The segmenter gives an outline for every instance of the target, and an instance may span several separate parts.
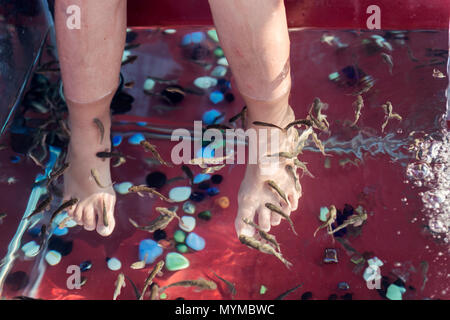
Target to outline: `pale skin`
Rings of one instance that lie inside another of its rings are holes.
[[[90,170],[96,167],[104,185],[111,185],[110,163],[96,157],[96,152],[110,148],[109,136],[111,123],[109,109],[110,102],[117,87],[126,30],[126,0],[57,0],[55,9],[57,42],[66,99],[68,104],[71,135],[68,156],[70,167],[64,175],[64,198],[77,197],[80,201],[68,213],[87,230],[96,230],[100,235],[109,236],[114,228],[114,208],[116,196],[112,187],[100,188],[90,176]],[[231,68],[239,90],[248,108],[247,127],[252,127],[252,121],[270,122],[283,127],[296,118],[288,103],[291,84],[289,65],[290,44],[283,0],[209,0],[214,20],[221,44]],[[272,212],[264,206],[266,202],[279,204],[287,215],[296,210],[301,191],[296,190],[292,178],[284,167],[292,160],[285,160],[275,167],[269,177],[259,164],[248,165],[239,191],[238,200],[239,207],[235,223],[237,234],[254,235],[256,230],[241,219],[255,220],[264,231],[269,231],[271,227],[280,224],[281,216]],[[81,30],[69,30],[66,25],[66,7],[74,4],[80,6],[82,14]],[[291,130],[279,138],[280,149],[290,151],[294,144],[295,133]],[[284,203],[264,182],[269,179],[274,180],[288,197],[289,204]],[[98,129],[93,123],[93,118],[101,119],[105,128],[105,138],[100,145]],[[103,202],[106,206],[109,224],[106,228],[102,222]]]

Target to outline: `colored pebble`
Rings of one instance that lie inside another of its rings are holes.
[[[224,118],[221,112],[215,109],[211,109],[203,114],[202,121],[203,121],[205,125],[217,124],[223,122]]]
[[[37,226],[33,227],[29,229],[28,230],[28,234],[29,234],[33,237],[35,237],[39,235],[41,231],[41,227]]]
[[[349,290],[350,288],[349,284],[345,282],[339,282],[338,285],[338,289],[343,290]]]
[[[193,231],[196,225],[196,222],[194,217],[190,216],[183,216],[180,221],[179,224],[180,229],[181,229],[186,232],[190,232]]]
[[[180,254],[175,252],[171,252],[166,255],[165,263],[165,267],[170,271],[175,271],[185,269],[190,265],[189,261],[187,258]]]
[[[177,244],[176,247],[177,251],[181,253],[185,253],[188,252],[189,249],[188,248],[185,244]]]
[[[61,256],[62,257],[60,253],[56,251],[52,250],[50,252],[49,250],[45,256],[45,259],[49,265],[53,266],[58,264],[61,260]]]
[[[229,103],[233,102],[235,99],[234,95],[230,92],[229,92],[225,94],[225,100]]]
[[[308,292],[310,291],[303,293],[301,297],[301,300],[308,300],[312,299],[313,295],[312,292]]]
[[[207,210],[200,212],[198,215],[199,218],[203,220],[208,221],[211,219],[212,215],[211,216],[211,211]]]
[[[201,192],[193,192],[190,197],[189,199],[195,202],[200,202],[204,200],[205,196],[205,194]]]
[[[204,238],[193,232],[192,232],[190,233],[189,233],[186,239],[186,242],[187,246],[194,250],[199,251],[203,250],[205,247],[205,243],[206,245]]]
[[[215,184],[220,184],[223,180],[223,176],[218,174],[214,174],[211,178],[212,183]]]
[[[159,298],[165,300],[163,299],[167,299],[167,293],[164,292],[160,294]]]
[[[218,65],[212,70],[211,75],[211,76],[215,77],[220,78],[225,76],[227,72],[227,68],[226,67],[222,65]]]
[[[129,143],[133,145],[139,145],[141,141],[145,140],[145,139],[144,135],[140,133],[135,133],[137,134],[132,135],[128,140]]]
[[[198,186],[198,188],[201,190],[206,190],[210,188],[210,183],[207,181],[205,181],[201,183]]]
[[[213,158],[215,155],[215,150],[208,145],[208,146],[202,148],[198,150],[196,154],[197,158]]]
[[[36,256],[39,252],[39,250],[40,246],[34,241],[30,241],[22,246],[22,248],[21,248],[24,253],[26,257],[32,257]]]
[[[190,201],[186,201],[183,205],[183,207],[182,208],[185,213],[190,214],[194,214],[196,209],[195,205],[191,202]]]
[[[120,194],[125,195],[123,194],[128,194],[128,189],[134,185],[130,182],[121,182],[123,183],[115,184],[114,187],[115,191]]]
[[[176,33],[176,29],[165,29],[163,32],[166,34],[172,34]]]
[[[72,252],[73,246],[73,241],[71,240],[66,241],[61,238],[52,236],[49,241],[48,244],[48,249],[51,250],[58,251],[62,256],[66,256],[70,254]]]
[[[167,182],[167,178],[165,174],[161,172],[157,171],[156,171],[149,173],[146,177],[146,183],[148,187],[156,188],[159,189],[163,187],[166,183]]]
[[[141,126],[147,126],[148,123],[143,121],[138,121],[140,122],[136,122],[136,125]]]
[[[267,292],[267,288],[263,285],[261,285],[260,290],[260,294],[263,295]]]
[[[11,273],[7,276],[5,280],[5,284],[9,290],[14,291],[18,291],[24,288],[28,285],[29,281],[29,277],[27,273],[23,271],[18,271]]]
[[[221,47],[217,47],[213,52],[215,56],[219,58],[224,57],[224,52],[222,48]]]
[[[212,77],[206,76],[202,77],[200,77],[195,79],[194,81],[194,85],[202,89],[207,89],[211,87],[213,87],[217,85],[217,79]]]
[[[181,44],[184,46],[194,43],[198,43],[202,42],[205,38],[205,36],[203,32],[193,32],[185,35],[182,40]]]
[[[373,258],[367,260],[369,266],[373,267],[376,266],[374,267],[379,267],[383,266],[383,262],[377,257],[373,257]]]
[[[90,260],[86,260],[88,261],[85,261],[81,263],[80,262],[79,268],[80,266],[80,271],[83,272],[90,270],[92,266],[92,262]]]
[[[222,92],[218,91],[213,91],[212,93],[211,91],[209,98],[212,103],[216,104],[222,102],[224,99],[224,94]]]
[[[398,286],[394,284],[392,284],[387,288],[386,297],[390,300],[402,300],[402,295],[406,290],[404,287]]]
[[[109,269],[113,271],[117,271],[117,270],[121,269],[122,265],[119,259],[112,257],[114,258],[111,258],[107,259],[107,265]]]
[[[58,236],[63,236],[68,234],[68,229],[67,227],[61,228],[58,227],[53,230],[53,235]]]
[[[18,163],[20,160],[20,156],[16,155],[10,157],[10,161],[13,163]]]
[[[219,206],[221,209],[225,209],[229,207],[230,203],[230,202],[228,198],[229,197],[223,196],[215,200],[215,204]]]
[[[210,179],[211,177],[209,174],[205,174],[202,173],[198,174],[194,177],[193,182],[194,184],[198,184],[204,181],[206,181]]]
[[[139,260],[142,261],[146,257],[145,261],[147,264],[152,263],[163,253],[163,249],[160,247],[156,241],[149,239],[145,239],[140,242],[139,247]]]
[[[369,281],[371,281],[381,279],[381,275],[378,267],[375,266],[373,267],[370,266],[366,268],[363,274],[363,277],[366,282]]]
[[[185,241],[186,237],[186,236],[185,232],[181,230],[177,230],[176,232],[175,230],[174,236],[174,240],[178,243],[183,243]]]
[[[337,252],[335,249],[331,248],[326,248],[325,251],[323,262],[326,263],[338,263]]]
[[[221,57],[221,58],[217,60],[217,64],[227,67],[229,66],[229,64],[226,58],[227,57]]]
[[[215,42],[219,42],[219,40],[217,32],[215,29],[211,29],[207,31],[207,35]]]
[[[212,187],[207,189],[207,194],[210,196],[214,196],[220,193],[220,190],[219,189],[215,187]]]
[[[167,236],[166,232],[163,230],[157,229],[159,230],[157,230],[153,233],[153,237],[155,241],[158,241],[166,238]]]
[[[190,197],[192,190],[192,188],[190,187],[174,187],[176,188],[172,188],[169,192],[169,198],[174,201],[177,202],[181,202],[186,200]]]
[[[154,87],[156,82],[153,79],[147,78],[144,83],[143,87],[144,91],[152,91]]]
[[[320,209],[320,213],[319,217],[320,221],[325,222],[327,221],[327,216],[329,212],[329,211],[328,207],[321,207]]]
[[[120,135],[116,135],[112,137],[112,143],[113,147],[117,147],[122,143],[123,137]]]

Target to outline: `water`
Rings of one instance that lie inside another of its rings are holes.
[[[362,275],[367,263],[357,265],[352,262],[360,253],[367,259],[375,256],[382,260],[381,274],[392,282],[399,278],[407,284],[404,299],[449,299],[448,263],[449,221],[449,137],[446,128],[446,89],[449,79],[432,77],[435,67],[446,76],[447,53],[448,31],[366,32],[302,29],[291,31],[291,62],[293,85],[290,102],[298,118],[305,117],[314,98],[318,97],[329,106],[324,112],[330,123],[330,135],[322,132],[319,136],[331,157],[324,158],[313,143],[308,143],[299,159],[306,162],[315,179],[304,175],[301,179],[303,195],[292,218],[299,236],[294,236],[285,221],[271,230],[280,244],[283,254],[294,266],[289,270],[274,257],[251,250],[239,243],[235,235],[234,222],[237,206],[237,192],[244,173],[244,165],[230,165],[220,171],[224,178],[218,196],[208,196],[196,205],[196,214],[208,209],[212,211],[211,221],[198,220],[194,231],[206,240],[206,248],[201,251],[184,253],[190,262],[189,268],[175,272],[164,270],[164,275],[155,279],[160,287],[177,281],[202,277],[217,282],[219,289],[197,292],[190,288],[171,288],[166,291],[168,299],[231,299],[227,287],[213,276],[212,271],[236,285],[238,299],[272,299],[296,284],[303,283],[303,287],[287,298],[296,299],[309,290],[315,299],[326,299],[331,294],[353,293],[353,299],[381,299],[378,291],[368,289]],[[49,266],[41,254],[31,260],[20,253],[14,260],[2,293],[7,297],[26,295],[44,299],[111,299],[118,274],[123,271],[140,289],[154,263],[141,270],[130,269],[130,265],[138,260],[138,245],[142,239],[152,239],[152,234],[137,230],[129,223],[128,217],[144,224],[157,216],[152,207],[165,205],[160,200],[128,195],[118,195],[116,207],[117,226],[112,236],[104,238],[75,226],[60,239],[72,243],[72,250],[55,266]],[[136,62],[123,66],[124,83],[134,81],[134,87],[122,89],[134,97],[131,111],[114,116],[113,133],[127,137],[136,132],[146,132],[166,160],[175,144],[167,141],[169,129],[182,128],[192,129],[194,120],[200,120],[204,112],[213,108],[225,113],[227,120],[242,109],[243,102],[231,80],[232,102],[211,103],[207,96],[188,94],[176,108],[165,105],[159,97],[146,95],[142,89],[146,77],[172,79],[184,87],[190,86],[197,77],[210,75],[218,58],[211,52],[201,64],[190,61],[193,51],[178,45],[187,32],[206,30],[178,28],[172,35],[153,29],[136,29],[138,47],[131,50],[130,54],[139,56]],[[16,232],[30,195],[30,186],[41,169],[23,155],[18,163],[11,163],[12,149],[0,151],[0,192],[4,194],[3,209],[7,216],[0,227],[0,257],[6,256],[8,245]],[[113,181],[143,184],[147,174],[155,170],[164,172],[169,180],[183,175],[179,167],[167,168],[155,165],[150,156],[124,139],[118,150],[134,158],[112,171]],[[368,217],[362,228],[348,229],[346,234],[335,241],[323,230],[313,237],[314,230],[322,223],[318,220],[320,208],[334,204],[341,211],[346,203],[356,208],[359,204],[367,211]],[[87,260],[92,261],[92,268],[81,275],[87,280],[82,289],[68,289],[66,268]],[[356,127],[349,126],[354,119],[354,92],[364,90],[364,106]],[[390,119],[383,133],[384,111],[380,106],[390,101],[402,120]],[[323,264],[325,248],[336,248],[339,263]],[[109,271],[106,262],[107,257],[117,257],[123,265],[120,271]],[[174,179],[160,191],[167,195],[172,187],[189,185],[185,179]],[[222,210],[214,201],[221,196],[228,196],[231,206]],[[126,285],[118,299],[135,299],[131,286]],[[393,63],[392,75],[381,56],[381,51],[392,55]],[[428,280],[423,288],[422,264],[429,263]],[[178,228],[177,222],[172,222],[165,231],[170,239]],[[365,74],[358,79],[348,77],[357,66]],[[347,292],[336,287],[342,280],[351,286]],[[203,43],[212,51],[217,45],[208,38]],[[21,244],[37,239],[25,232]],[[167,84],[156,82],[154,92],[160,92]],[[168,247],[158,261],[177,249]],[[338,82],[328,78],[335,72],[340,73]],[[18,285],[24,277],[24,271],[29,279],[22,287]],[[325,42],[324,35],[334,36],[336,40]],[[259,293],[262,285],[268,289],[264,294]],[[231,70],[224,77],[232,80]],[[3,138],[2,143],[9,144],[8,138]],[[193,167],[195,175],[202,170]],[[360,86],[350,84],[361,80]],[[178,212],[182,214],[180,202]]]

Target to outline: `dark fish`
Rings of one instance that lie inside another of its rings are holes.
[[[289,204],[289,202],[286,196],[286,195],[282,189],[277,185],[275,181],[271,180],[266,180],[267,184],[274,190],[275,190],[278,195],[288,204]]]
[[[102,143],[103,142],[104,136],[105,131],[103,123],[98,118],[94,118],[93,121],[98,128],[100,132],[100,138],[101,136],[100,143]]]
[[[245,121],[247,110],[247,106],[244,106],[242,110],[236,115],[229,119],[229,123],[233,123],[234,122],[240,118],[243,119],[243,123]]]
[[[286,267],[289,268],[293,265],[292,264],[284,258],[281,253],[278,252],[271,246],[269,244],[263,243],[251,237],[246,236],[244,235],[240,235],[239,238],[240,242],[252,248],[259,250],[259,251],[264,253],[273,255],[286,265]]]
[[[226,284],[232,296],[235,296],[237,292],[234,284],[227,280],[221,277],[214,272],[212,273],[220,280]]]
[[[186,175],[190,181],[191,185],[193,184],[193,180],[194,178],[193,174],[191,170],[188,166],[184,165],[183,164],[181,168],[182,170]]]
[[[26,218],[29,219],[33,216],[43,211],[48,209],[53,199],[53,197],[51,193],[49,193],[36,207],[34,211]]]
[[[123,153],[119,152],[112,152],[105,151],[101,152],[97,152],[96,155],[97,157],[102,158],[117,158],[124,157]]]
[[[124,50],[131,50],[137,48],[141,45],[140,43],[137,43],[133,44],[127,44],[124,48]]]
[[[60,168],[56,171],[52,171],[52,172],[49,177],[47,181],[47,186],[54,181],[56,181],[60,175],[61,176],[68,168],[69,167],[69,163],[64,163],[61,168]]]
[[[144,192],[152,194],[157,195],[160,199],[170,203],[173,203],[174,201],[168,198],[157,191],[153,188],[149,187],[145,185],[141,185],[137,186],[133,186],[128,189],[128,192],[139,193],[137,194]]]
[[[282,209],[275,205],[271,203],[265,203],[266,208],[280,215],[288,221],[295,235],[298,235],[295,230],[293,223],[291,219],[287,214],[282,211]]]
[[[284,131],[284,129],[274,124],[258,121],[254,121],[253,124],[259,126],[269,127],[276,128],[282,131]]]
[[[288,295],[296,290],[302,286],[304,284],[300,284],[296,286],[279,295],[279,296],[274,299],[275,300],[282,300]]]
[[[143,300],[145,293],[147,289],[153,282],[154,277],[161,271],[164,265],[164,261],[162,260],[158,262],[153,269],[149,274],[149,275],[145,281],[144,283],[144,287],[141,294],[140,295],[139,300]]]
[[[136,300],[140,300],[140,295],[139,290],[138,290],[136,285],[135,284],[128,276],[124,275],[127,280],[131,283],[131,285],[133,288],[134,293],[136,297]]]
[[[296,120],[288,124],[284,129],[284,131],[286,131],[293,126],[298,125],[304,125],[308,127],[311,127],[313,124],[314,123],[310,120],[304,119],[298,119],[300,120]]]
[[[66,201],[59,206],[52,215],[50,221],[49,220],[49,224],[50,226],[56,216],[63,211],[71,207],[77,203],[78,203],[79,200],[75,198],[71,198],[71,199]]]
[[[130,63],[134,63],[138,57],[137,55],[132,55],[128,56],[126,60],[122,62],[121,66],[123,66]]]
[[[165,208],[156,208],[157,211],[161,213],[157,218],[153,220],[146,226],[142,226],[138,225],[135,221],[130,218],[129,219],[130,223],[136,228],[140,230],[146,231],[151,233],[154,232],[159,229],[162,230],[166,228],[171,221],[175,218],[179,219],[179,218],[176,213]],[[166,210],[161,210],[164,209]]]
[[[215,282],[211,281],[201,278],[200,278],[196,280],[186,280],[173,283],[163,287],[159,290],[162,292],[166,290],[167,288],[175,286],[192,287],[196,287],[202,290],[215,290],[217,289],[217,285]]]

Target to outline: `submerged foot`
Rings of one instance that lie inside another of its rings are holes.
[[[278,226],[283,218],[281,214],[275,212],[267,208],[266,204],[269,203],[276,205],[287,216],[297,209],[299,199],[301,195],[301,187],[296,182],[298,178],[293,159],[288,159],[280,157],[277,162],[269,164],[260,163],[247,165],[245,175],[240,187],[238,198],[238,213],[235,222],[236,231],[238,235],[243,234],[249,236],[254,236],[256,229],[243,221],[244,218],[255,222],[255,219],[262,230],[269,231],[272,226]],[[279,140],[275,141],[268,140],[267,150],[269,154],[273,143],[279,143],[279,152],[294,152],[298,135],[296,128],[290,128],[286,133],[279,131]],[[294,120],[294,114],[291,108],[289,107],[287,114],[280,123],[274,123],[282,127]],[[259,130],[262,128],[252,125],[252,121],[261,121],[261,119],[249,119],[249,127]],[[273,181],[272,186],[275,184],[282,192],[277,192],[276,188],[270,186],[268,181]],[[290,165],[293,170],[292,172],[286,167]],[[270,131],[279,129],[270,129]]]
[[[96,153],[110,148],[109,134],[110,134],[109,112],[102,120],[104,127],[104,136],[101,143],[100,133],[93,121],[77,122],[76,125],[71,125],[71,138],[68,151],[67,161],[70,165],[64,175],[64,199],[76,198],[80,201],[68,210],[68,214],[80,225],[89,231],[96,230],[101,236],[107,236],[111,234],[115,226],[114,213],[114,209],[116,197],[112,184],[110,172],[110,162],[108,158],[104,160],[97,157]],[[100,185],[96,182],[91,172],[94,168],[97,174]]]

